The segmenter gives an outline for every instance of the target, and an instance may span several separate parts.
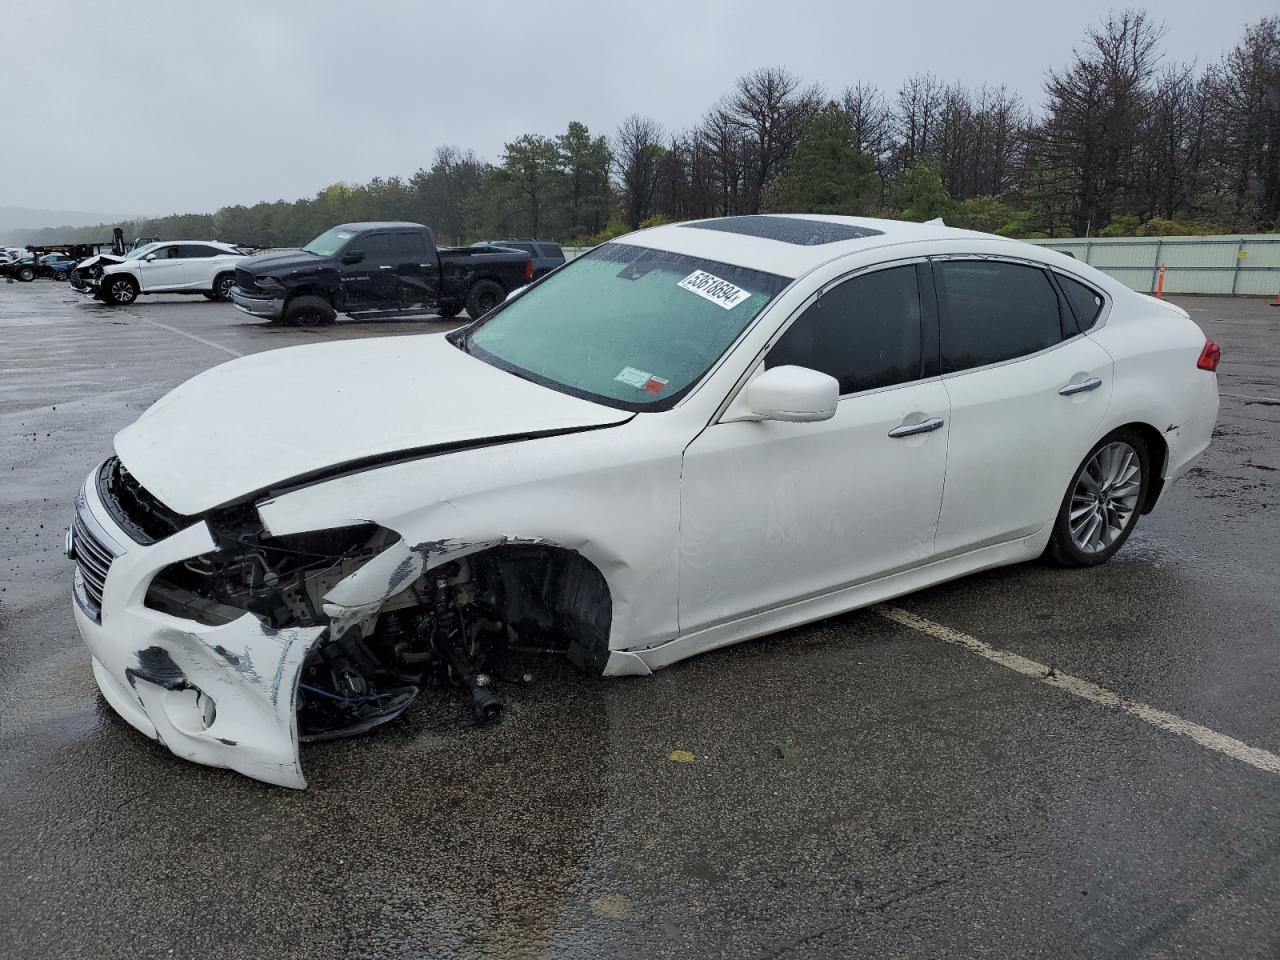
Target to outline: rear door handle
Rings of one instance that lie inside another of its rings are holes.
[[[390,265],[380,265],[379,268],[381,270],[390,270],[394,268]]]
[[[906,424],[898,426],[888,433],[889,438],[903,438],[931,432],[941,428],[944,424],[944,420],[940,418],[931,418],[915,424]]]
[[[1093,377],[1082,381],[1068,384],[1060,388],[1058,392],[1063,396],[1069,396],[1094,390],[1102,385],[1102,379]]]

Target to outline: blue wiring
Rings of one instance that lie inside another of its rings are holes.
[[[385,699],[394,696],[391,694],[379,694],[357,697],[344,697],[328,691],[299,682],[299,689],[305,690],[325,697],[341,701],[354,703]]]

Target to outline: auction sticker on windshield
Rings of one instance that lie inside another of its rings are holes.
[[[726,309],[731,309],[751,296],[750,292],[702,270],[697,270],[678,282],[678,286],[689,291]]]

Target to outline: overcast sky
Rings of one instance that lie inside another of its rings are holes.
[[[4,0],[0,36],[0,205],[143,214],[211,211],[221,205],[308,196],[329,183],[410,173],[429,163],[435,146],[452,142],[497,160],[504,142],[528,131],[554,135],[575,119],[607,134],[630,112],[648,113],[673,131],[693,123],[739,74],[763,65],[783,65],[835,92],[857,80],[873,81],[891,93],[911,71],[929,69],[948,82],[1007,84],[1038,107],[1045,68],[1065,64],[1086,25],[1119,4],[1086,0],[1066,2],[877,2],[638,0],[627,2],[382,2],[375,0],[187,3],[134,0],[107,3]],[[1246,24],[1275,11],[1275,0],[1162,0],[1147,7],[1166,22],[1168,59],[1213,61],[1234,44]]]

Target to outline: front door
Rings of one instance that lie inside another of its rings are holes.
[[[435,306],[438,299],[439,283],[439,273],[434,253],[428,250],[422,231],[396,231],[391,238],[393,273],[398,292],[399,306],[406,308],[423,307],[430,308]]]
[[[187,263],[182,246],[177,244],[169,244],[152,251],[138,263],[138,273],[141,290],[150,293],[182,289],[186,284]]]
[[[369,234],[358,238],[350,244],[350,251],[359,250],[364,256],[357,263],[342,263],[340,270],[340,280],[344,309],[357,311],[362,310],[387,309],[389,304],[394,304],[395,283],[391,273],[393,266],[391,258],[390,235],[386,232]]]
[[[951,409],[950,449],[937,544],[938,557],[1031,535],[1053,522],[1073,473],[1095,441],[1112,392],[1112,357],[1088,337],[1079,334],[1073,317],[1045,270],[1035,265],[988,259],[949,259],[934,262],[941,312],[941,362]]]
[[[709,426],[686,449],[682,474],[679,603],[681,633],[687,633],[923,564],[932,556],[946,465],[949,409],[946,390],[937,376],[929,338],[937,342],[931,290],[919,265],[909,264],[857,275],[827,290],[805,309],[766,356],[764,366],[791,364],[824,371],[840,381],[841,395],[834,418],[819,423],[721,422]]]

